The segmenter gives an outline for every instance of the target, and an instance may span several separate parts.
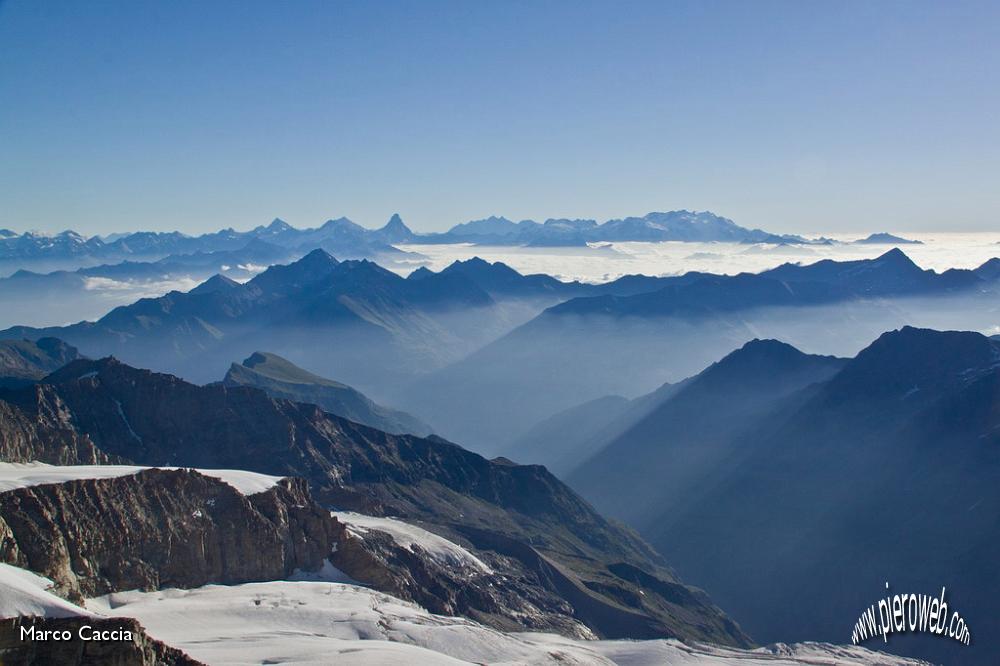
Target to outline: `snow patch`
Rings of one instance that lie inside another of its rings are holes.
[[[493,573],[489,567],[465,548],[443,537],[411,524],[396,519],[375,517],[351,512],[331,512],[339,521],[346,524],[350,533],[362,539],[369,530],[381,531],[389,534],[397,544],[412,551],[418,547],[434,560],[445,566],[471,569],[487,574]]]
[[[55,466],[40,462],[22,463],[0,463],[0,492],[38,485],[60,483],[83,479],[97,479],[114,478],[132,475],[147,469],[161,469],[170,470],[183,469],[176,467],[160,467],[156,468],[126,465],[85,465]],[[264,492],[275,486],[283,477],[266,475],[242,470],[226,470],[196,469],[201,474],[221,480],[245,495],[249,495]]]
[[[116,399],[114,401],[116,405],[117,412],[131,436],[141,444],[142,440],[134,430],[127,418],[123,410],[122,403]]]
[[[0,617],[13,617],[21,615],[32,615],[57,618],[80,616],[94,616],[92,613],[61,598],[49,591],[54,583],[49,579],[26,570],[6,564],[0,564]]]

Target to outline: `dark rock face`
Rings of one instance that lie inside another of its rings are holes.
[[[130,477],[84,480],[25,488],[0,493],[0,558],[7,563],[39,572],[55,581],[55,592],[74,599],[130,589],[152,590],[171,586],[189,588],[211,583],[229,584],[287,578],[295,569],[317,570],[344,527],[311,500],[304,480],[288,479],[266,492],[244,496],[226,483],[191,470],[146,470]]]
[[[0,620],[0,663],[11,666],[205,666],[180,651],[149,637],[139,623],[131,618],[42,618],[23,616]],[[69,631],[72,637],[69,641],[21,641],[21,627],[33,627],[37,630],[52,631]],[[78,633],[83,626],[90,626],[94,632],[113,631],[129,632],[132,638],[128,640],[81,640]]]
[[[594,633],[576,616],[574,607],[522,566],[520,562],[493,551],[479,552],[480,557],[490,566],[490,572],[446,565],[427,557],[420,551],[402,547],[384,532],[369,530],[362,538],[344,533],[330,557],[332,563],[355,580],[397,597],[415,602],[434,613],[465,616],[505,631],[542,631],[583,638],[594,638]]]
[[[493,462],[440,439],[390,435],[328,414],[313,406],[276,400],[253,388],[197,387],[171,376],[139,371],[110,359],[74,362],[48,378],[43,390],[11,396],[10,409],[25,401],[34,414],[59,407],[75,432],[107,455],[139,464],[245,469],[268,474],[305,477],[320,504],[376,515],[403,517],[458,542],[471,545],[502,559],[501,574],[525,582],[509,594],[522,595],[545,616],[520,625],[573,631],[583,621],[595,635],[626,635],[610,613],[583,612],[583,607],[613,608],[647,618],[634,626],[658,627],[656,634],[745,646],[750,640],[711,603],[679,604],[652,593],[642,595],[634,581],[616,576],[606,565],[624,561],[664,581],[679,582],[656,553],[631,530],[605,520],[575,493],[540,466],[522,466]],[[386,588],[437,608],[466,609],[503,625],[515,620],[514,614],[495,611],[510,600],[479,585],[461,585],[432,571],[425,575],[408,569],[405,554],[376,551],[386,571],[340,563],[348,575],[375,581],[386,574],[399,579],[385,584]],[[536,566],[539,555],[565,573],[572,585]],[[23,420],[0,423],[10,439],[25,438],[19,430]],[[476,532],[497,535],[474,544],[467,535]],[[180,505],[178,512],[188,516],[200,508],[193,503]],[[148,575],[147,586],[165,585],[164,579]],[[182,580],[188,586],[208,577],[191,575]],[[98,572],[87,569],[84,577],[97,577]],[[212,576],[225,576],[227,572],[213,569]],[[238,547],[253,548],[251,541]]]
[[[11,401],[0,400],[0,460],[8,462],[24,462],[37,461],[52,464],[104,464],[119,462],[119,458],[98,449],[86,434],[81,434],[74,428],[71,416],[66,406],[49,386],[36,386],[23,389],[11,396],[5,396]]]

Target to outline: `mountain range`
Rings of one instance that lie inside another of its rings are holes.
[[[247,231],[237,231],[230,228],[193,237],[179,232],[131,232],[106,239],[96,236],[88,238],[70,230],[53,235],[26,232],[19,235],[9,231],[0,237],[0,269],[7,270],[11,267],[38,266],[48,270],[73,268],[124,261],[154,261],[167,257],[180,262],[178,255],[200,255],[253,250],[255,241],[300,256],[314,249],[322,248],[343,258],[389,258],[403,253],[391,245],[407,239],[411,234],[397,214],[382,229],[368,230],[345,218],[330,219],[318,228],[297,229],[278,219]]]
[[[255,388],[217,384],[200,388],[168,375],[137,370],[112,359],[72,361],[37,384],[0,393],[0,461],[22,463],[33,461],[70,465],[98,463],[194,467],[208,471],[194,475],[188,470],[156,470],[124,479],[56,487],[44,485],[17,499],[0,493],[4,561],[57,578],[64,593],[86,596],[110,591],[274,579],[298,569],[318,569],[323,557],[353,578],[444,613],[464,614],[501,629],[546,630],[584,637],[674,637],[745,646],[750,640],[700,591],[681,585],[658,555],[626,527],[607,521],[542,467],[487,460],[442,439],[392,435],[327,413],[312,405],[276,399]],[[478,573],[435,564],[433,551],[400,548],[380,535],[402,521],[452,542],[452,553],[471,552]],[[276,485],[271,496],[249,495],[250,504],[202,476],[220,473],[238,487],[252,480],[255,493]],[[338,524],[357,520],[354,511],[385,527],[352,541]],[[164,558],[162,549],[138,547],[153,538],[176,543],[174,557]],[[50,511],[22,507],[61,506],[65,516],[54,520]],[[132,565],[111,567],[117,552]],[[162,523],[178,535],[162,534],[152,526]],[[229,553],[220,560],[209,555],[217,548]],[[78,527],[64,533],[63,519]],[[333,520],[320,507],[337,509]],[[112,477],[136,471],[126,467]],[[120,530],[141,530],[145,537]]]
[[[855,353],[882,331],[908,324],[940,326],[944,324],[983,330],[993,325],[998,285],[991,261],[974,270],[950,270],[940,273],[921,269],[897,248],[874,259],[841,262],[826,260],[806,265],[786,264],[767,271],[729,276],[698,273],[659,278],[636,294],[581,294],[552,306],[533,319],[464,358],[416,380],[393,397],[395,403],[435,424],[441,433],[496,455],[552,414],[610,395],[633,397],[694,374],[719,357],[753,338],[773,336],[825,354],[849,355]]]
[[[584,245],[589,242],[660,241],[764,243],[803,243],[808,241],[799,236],[773,234],[757,229],[747,229],[726,218],[707,212],[677,210],[668,212],[651,212],[644,216],[613,219],[600,223],[591,219],[549,219],[541,223],[531,220],[523,220],[516,223],[506,218],[494,216],[457,225],[445,233],[420,235],[419,242],[447,243],[462,242],[484,245],[565,246]]]
[[[187,292],[174,291],[157,298],[144,298],[130,305],[118,307],[96,321],[56,327],[13,327],[0,333],[0,338],[34,338],[55,335],[81,348],[89,356],[115,355],[137,365],[173,372],[195,381],[211,382],[223,374],[231,360],[265,349],[382,397],[389,385],[411,381],[414,377],[450,363],[537,315],[543,308],[579,294],[632,294],[659,286],[667,279],[632,275],[601,285],[562,282],[546,275],[522,275],[502,264],[475,259],[456,262],[437,273],[421,268],[404,278],[367,260],[339,261],[323,250],[315,250],[288,265],[274,265],[242,284],[218,274]]]
[[[329,220],[317,228],[298,229],[279,219],[244,232],[229,228],[195,237],[175,232],[133,232],[106,237],[87,237],[70,230],[53,235],[30,232],[19,234],[6,230],[0,231],[0,269],[29,265],[50,266],[49,270],[128,260],[154,260],[173,255],[236,251],[256,240],[303,254],[319,247],[342,258],[385,258],[401,252],[393,246],[400,244],[472,243],[486,245],[570,246],[596,242],[634,241],[708,241],[754,243],[807,243],[800,236],[776,235],[756,229],[747,229],[713,213],[678,210],[610,220],[600,224],[593,220],[550,219],[541,223],[526,219],[516,223],[502,217],[494,217],[458,224],[445,233],[415,234],[396,213],[380,229],[367,229],[344,217]]]
[[[887,582],[894,592],[938,593],[946,586],[950,603],[976,632],[977,649],[963,652],[962,663],[990,663],[1000,628],[993,604],[1000,587],[994,570],[1000,547],[996,516],[1000,513],[998,415],[1000,400],[1000,347],[996,341],[971,332],[942,332],[908,327],[884,334],[851,359],[809,355],[774,340],[754,340],[698,374],[626,427],[617,430],[565,478],[600,509],[634,526],[668,557],[682,576],[702,586],[757,638],[836,640],[849,635],[852,623],[865,607],[886,594]],[[892,637],[887,648],[940,662],[955,658],[946,641],[919,635]],[[817,602],[803,604],[803,594]]]
[[[974,330],[991,326],[991,300],[997,292],[995,261],[974,270],[923,271],[897,248],[874,259],[840,262],[826,260],[807,265],[787,264],[758,274],[716,275],[695,272],[667,277],[626,276],[603,284],[563,282],[546,275],[523,275],[503,264],[474,259],[458,261],[438,272],[420,268],[405,278],[365,259],[340,261],[318,249],[287,265],[274,265],[243,284],[219,275],[186,292],[177,291],[116,308],[96,321],[53,327],[12,327],[0,332],[0,339],[61,338],[90,357],[113,355],[131,364],[176,374],[197,383],[217,381],[234,361],[264,349],[313,372],[352,386],[377,402],[394,405],[433,427],[434,431],[493,456],[552,414],[607,395],[632,397],[693,374],[718,357],[756,337],[779,336],[791,343],[827,354],[851,355],[881,331],[907,324],[939,326],[948,320]]]

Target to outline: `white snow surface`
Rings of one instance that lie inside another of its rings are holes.
[[[86,610],[48,592],[51,580],[11,565],[0,564],[0,617],[34,615],[51,617],[96,616],[136,618],[151,635],[210,665],[224,665],[274,663],[307,666],[333,663],[355,665],[412,663],[432,666],[463,664],[529,664],[650,666],[664,664],[779,666],[790,664],[918,664],[853,646],[808,643],[789,646],[780,644],[751,651],[682,643],[675,640],[627,641],[581,641],[550,634],[530,633],[507,634],[466,619],[432,614],[416,605],[366,588],[340,583],[283,581],[229,586],[211,585],[189,590],[168,589],[154,592],[129,591],[88,600]]]
[[[6,564],[0,564],[0,617],[12,617],[22,615],[32,615],[58,618],[84,615],[89,617],[92,613],[48,591],[53,585],[51,580],[26,570]]]
[[[271,582],[228,586],[208,586],[191,590],[134,591],[109,595],[87,602],[90,608],[104,614],[138,618],[149,634],[209,664],[431,664],[530,664],[651,666],[665,664],[689,664],[769,666],[804,663],[819,665],[846,664],[899,664],[916,663],[858,648],[822,644],[778,645],[752,650],[687,645],[675,640],[629,641],[581,641],[548,634],[526,633],[506,634],[466,619],[434,615],[415,605],[365,588],[333,583],[301,582]]]
[[[432,559],[445,566],[463,568],[488,574],[492,573],[491,568],[462,546],[422,528],[396,519],[375,517],[352,512],[331,512],[339,521],[346,524],[350,533],[363,539],[368,530],[376,530],[388,533],[398,545],[413,551],[415,546],[422,550]]]
[[[0,463],[0,492],[44,484],[64,483],[70,481],[84,479],[101,479],[128,476],[150,468],[141,466],[121,465],[79,465],[55,466],[38,462],[29,463]],[[275,485],[283,477],[266,475],[242,470],[208,469],[196,469],[203,475],[216,478],[230,485],[245,496],[266,491]],[[163,467],[158,469],[176,470],[181,468],[173,467]]]

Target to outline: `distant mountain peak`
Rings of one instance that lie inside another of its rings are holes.
[[[341,217],[334,219],[329,219],[322,225],[321,229],[345,228],[354,229],[364,229],[361,227],[347,217]]]
[[[901,249],[894,247],[876,258],[873,265],[890,266],[896,268],[910,270],[917,272],[924,272],[906,253],[904,253]]]
[[[393,433],[425,435],[432,433],[430,427],[408,414],[379,405],[348,385],[315,374],[274,353],[255,351],[240,364],[233,363],[222,382],[228,386],[251,386],[262,390],[273,397],[317,405],[323,410],[353,421]]]
[[[984,372],[994,369],[1000,361],[1000,350],[994,342],[979,333],[966,331],[941,331],[905,326],[901,329],[885,332],[849,362],[842,373],[831,383],[832,387],[848,395],[863,396],[871,393],[888,394],[900,394],[913,393],[915,389],[932,389],[970,380]],[[934,391],[923,391],[928,395]]]
[[[260,374],[271,378],[295,384],[301,384],[314,383],[320,385],[341,387],[345,385],[318,376],[299,367],[279,355],[268,352],[255,351],[240,364],[245,368],[251,369]],[[230,378],[235,369],[231,368],[230,373],[226,376]],[[234,362],[233,367],[239,368]]]
[[[129,372],[142,372],[121,363],[114,355],[96,359],[79,358],[70,362],[44,378],[44,383],[56,384],[74,381],[98,375],[106,371],[121,368]]]
[[[732,354],[745,353],[776,354],[805,355],[804,353],[792,345],[775,339],[765,338],[766,339],[754,338],[746,343],[738,350]]]
[[[318,248],[311,251],[295,262],[291,265],[305,265],[310,264],[335,265],[339,262],[330,254],[321,248]]]
[[[865,238],[854,241],[854,244],[896,244],[923,245],[922,241],[912,240],[904,238],[885,232],[873,233]]]
[[[474,256],[464,260],[456,260],[445,269],[446,270],[453,268],[463,267],[468,268],[484,268],[494,265],[478,256]]]
[[[461,273],[480,276],[487,276],[495,279],[502,278],[508,279],[521,277],[521,274],[511,267],[502,262],[490,262],[478,256],[473,257],[465,260],[456,260],[440,272],[445,274],[450,273]]]
[[[314,249],[298,260],[286,265],[277,264],[272,266],[252,279],[248,284],[263,288],[267,291],[275,291],[282,292],[289,288],[297,288],[306,283],[322,279],[331,273],[340,263],[322,248]]]
[[[518,230],[518,225],[505,217],[492,215],[492,216],[459,224],[453,227],[448,233],[454,236],[476,236],[480,235],[489,236],[512,236],[516,234]]]
[[[991,258],[973,271],[976,275],[985,280],[994,280],[1000,278],[1000,258]]]
[[[378,240],[387,243],[404,243],[413,240],[416,236],[406,225],[398,213],[394,213],[386,224],[382,228],[372,232]]]
[[[420,266],[409,274],[406,279],[413,280],[419,280],[431,277],[436,274],[425,266]]]
[[[762,372],[772,372],[778,369],[787,369],[789,366],[816,359],[822,359],[836,361],[835,357],[819,356],[808,354],[787,343],[773,339],[762,339],[756,338],[747,342],[740,348],[728,354],[705,371],[705,374],[717,374],[721,372],[729,372],[738,368],[743,372],[759,368]]]
[[[243,286],[238,282],[220,274],[217,274],[197,286],[188,293],[201,294],[221,292],[227,292]]]
[[[911,259],[898,247],[894,247],[876,258],[882,260],[904,261],[908,263],[913,263]]]
[[[288,224],[279,218],[275,218],[267,227],[268,231],[277,232],[284,231],[292,229],[291,225]]]

